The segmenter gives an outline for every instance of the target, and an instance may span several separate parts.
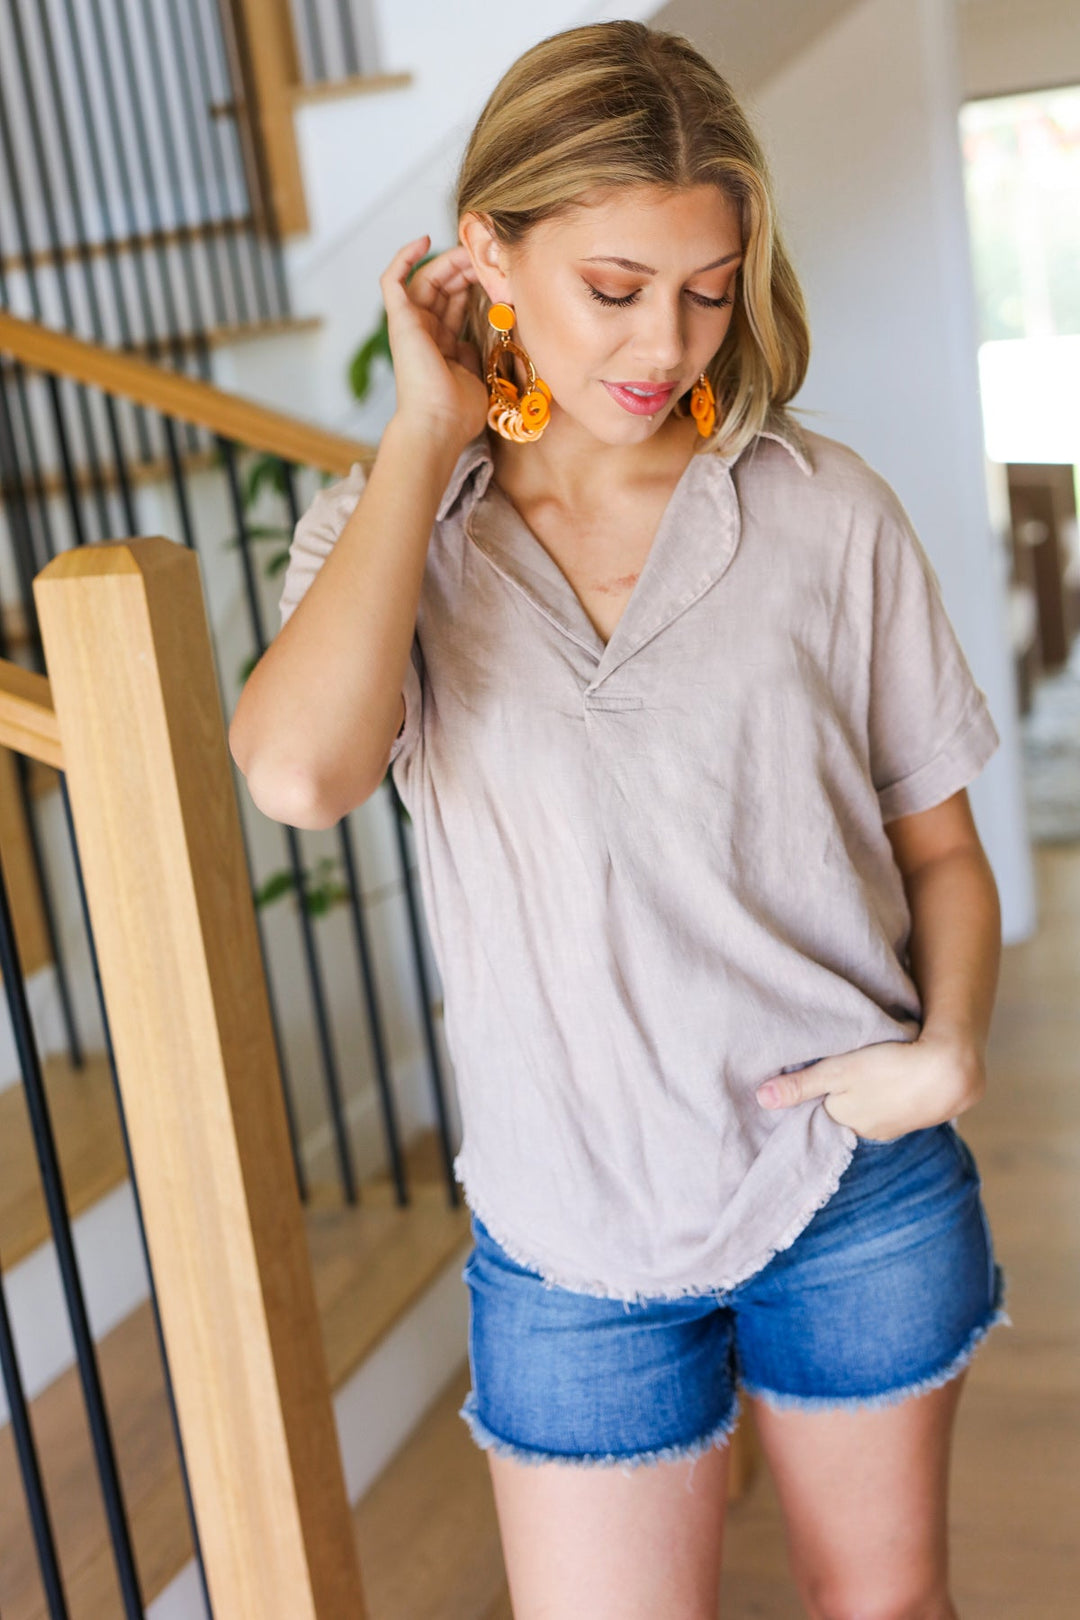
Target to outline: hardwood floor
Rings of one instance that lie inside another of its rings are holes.
[[[1080,1613],[1080,1122],[1080,844],[1036,849],[1040,926],[1034,939],[1005,951],[991,1042],[989,1095],[963,1119],[962,1132],[977,1158],[998,1260],[1006,1269],[1011,1326],[997,1326],[975,1353],[960,1410],[951,1482],[953,1592],[963,1620],[1074,1620]],[[469,1383],[466,1365],[440,1398],[413,1438],[357,1506],[355,1519],[370,1613],[380,1620],[511,1620],[487,1467],[457,1412]],[[801,1620],[802,1612],[787,1575],[780,1518],[770,1478],[762,1462],[747,1495],[729,1510],[722,1595],[724,1620]]]

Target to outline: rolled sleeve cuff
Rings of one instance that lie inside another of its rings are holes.
[[[883,823],[934,807],[970,783],[981,771],[999,746],[1000,737],[983,696],[979,693],[974,708],[966,715],[953,735],[932,758],[917,769],[880,789],[878,794]]]

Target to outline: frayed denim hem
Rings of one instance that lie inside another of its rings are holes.
[[[458,1414],[466,1423],[478,1447],[529,1465],[552,1463],[581,1467],[617,1466],[625,1473],[640,1465],[698,1458],[710,1449],[727,1444],[737,1424],[741,1408],[737,1391],[734,1397],[732,1409],[727,1418],[704,1436],[693,1441],[630,1454],[600,1453],[568,1454],[521,1447],[494,1434],[481,1420],[476,1409],[475,1391],[470,1390]]]
[[[881,1408],[897,1404],[940,1387],[958,1375],[970,1362],[975,1350],[992,1328],[1000,1324],[1015,1325],[1004,1307],[1006,1277],[1001,1267],[995,1264],[995,1289],[990,1316],[972,1331],[961,1350],[939,1371],[915,1382],[876,1394],[850,1397],[811,1397],[783,1393],[752,1385],[740,1378],[739,1386],[746,1394],[760,1399],[771,1408],[778,1410],[848,1410]]]

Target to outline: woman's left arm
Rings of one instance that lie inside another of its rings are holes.
[[[959,791],[941,804],[923,812],[897,818],[885,827],[901,872],[912,918],[909,952],[911,971],[920,992],[924,1021],[918,1044],[941,1053],[943,1082],[955,1104],[946,1118],[970,1108],[985,1093],[987,1041],[997,987],[1001,953],[1001,915],[997,885],[974,824],[966,790]]]
[[[1001,914],[995,879],[974,825],[966,790],[960,790],[935,808],[895,818],[885,826],[903,881],[912,918],[909,946],[910,967],[922,1001],[923,1027],[916,1042],[884,1042],[825,1058],[803,1070],[774,1077],[756,1092],[763,1107],[781,1107],[823,1095],[830,1115],[865,1136],[885,1139],[952,1119],[978,1102],[985,1092],[987,1043],[1000,966]]]

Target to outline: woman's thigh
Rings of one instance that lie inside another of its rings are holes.
[[[691,1460],[656,1462],[626,1472],[612,1467],[571,1468],[562,1463],[526,1464],[489,1450],[488,1456],[514,1620],[566,1620],[580,1616],[598,1620],[717,1620],[729,1450],[723,1445]]]
[[[1008,1320],[1003,1307],[1004,1275],[995,1260],[976,1164],[965,1142],[948,1126],[938,1126],[883,1144],[861,1143],[836,1193],[792,1245],[727,1297],[735,1310],[737,1362],[783,1507],[794,1574],[814,1620],[863,1614],[945,1620],[954,1614],[947,1595],[947,1485],[951,1433],[964,1372],[976,1346],[995,1322]]]
[[[511,1259],[474,1215],[474,1248],[462,1272],[470,1291],[469,1354],[473,1385],[460,1412],[478,1444],[487,1449],[515,1620],[564,1620],[571,1614],[606,1620],[716,1620],[730,1433],[738,1412],[733,1366],[732,1315],[710,1296],[633,1304],[546,1286],[539,1274]]]
[[[886,1407],[825,1410],[777,1409],[756,1397],[749,1397],[762,1446],[781,1504],[791,1571],[811,1620],[956,1620],[949,1595],[947,1529],[949,1455],[952,1429],[963,1380],[963,1371],[941,1387]]]

